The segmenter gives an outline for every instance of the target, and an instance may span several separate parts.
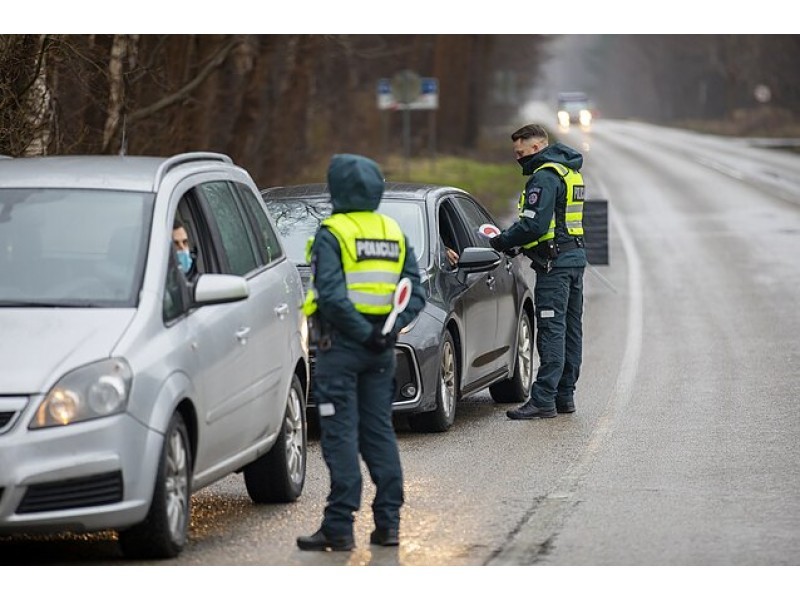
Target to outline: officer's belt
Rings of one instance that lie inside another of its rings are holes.
[[[557,243],[553,242],[555,249],[555,254],[551,254],[547,242],[541,242],[536,246],[522,251],[525,256],[533,260],[534,258],[553,259],[559,254],[571,250],[584,247],[584,241],[582,237],[575,237],[565,242]]]
[[[559,254],[566,251],[584,247],[584,240],[580,237],[576,237],[566,242],[560,243],[556,243],[556,249]]]

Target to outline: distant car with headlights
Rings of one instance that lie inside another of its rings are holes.
[[[304,487],[306,465],[305,403],[309,373],[304,318],[298,309],[302,299],[302,284],[296,267],[289,261],[249,174],[222,154],[188,153],[166,158],[94,156],[2,159],[0,167],[0,534],[116,530],[124,555],[139,558],[175,557],[186,544],[193,492],[233,472],[243,472],[247,491],[254,502],[286,502],[296,500]],[[179,223],[191,240],[191,271],[181,270],[173,246],[173,227]]]
[[[482,225],[496,224],[494,218],[473,196],[457,188],[434,185],[387,183],[378,211],[394,218],[400,225],[414,250],[427,296],[426,306],[417,318],[401,331],[395,351],[396,359],[394,414],[406,416],[412,430],[422,432],[444,432],[454,424],[458,399],[488,389],[495,402],[521,403],[527,400],[534,368],[532,281],[532,270],[522,263],[523,257],[512,258],[494,251],[480,230]],[[306,285],[311,275],[305,256],[306,243],[331,211],[330,196],[326,184],[309,184],[262,189],[262,196],[285,243],[287,254],[297,265]],[[459,256],[453,263],[447,259],[448,248]],[[310,351],[313,366],[314,347]]]
[[[558,94],[557,118],[561,129],[568,130],[571,124],[578,124],[584,129],[589,129],[592,123],[593,117],[593,112],[587,95],[582,92],[564,92]]]

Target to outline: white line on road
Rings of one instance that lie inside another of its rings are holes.
[[[643,296],[641,262],[632,238],[623,221],[614,210],[612,214],[614,226],[620,238],[628,264],[628,317],[625,350],[616,382],[605,408],[583,454],[561,478],[553,491],[535,504],[508,543],[486,563],[490,565],[527,565],[535,563],[539,555],[546,550],[550,542],[563,526],[564,521],[577,502],[574,498],[580,484],[598,455],[605,446],[613,431],[616,415],[620,414],[630,400],[641,354],[643,331]]]

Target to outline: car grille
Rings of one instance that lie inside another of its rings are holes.
[[[0,434],[6,433],[12,428],[27,404],[27,397],[17,397],[2,396],[0,399]]]
[[[0,431],[2,431],[11,421],[16,413],[9,411],[4,412],[0,412]]]
[[[121,471],[49,483],[30,485],[16,512],[19,514],[71,509],[115,503],[121,501],[123,497],[123,483]]]
[[[416,390],[420,391],[420,385],[413,362],[412,355],[412,351],[408,348],[399,346],[395,348],[396,363],[395,382],[395,396],[392,403],[407,402],[408,398],[401,397],[401,390],[406,386],[410,384],[414,385]],[[312,352],[309,357],[309,360],[312,382],[315,374],[315,356]],[[316,405],[312,392],[314,387],[312,383],[308,396],[308,401],[307,405],[310,407]]]

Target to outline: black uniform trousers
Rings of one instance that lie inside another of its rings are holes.
[[[362,489],[362,477],[359,456],[363,457],[372,480],[376,486],[376,494],[372,506],[374,523],[377,528],[398,528],[403,500],[403,478],[397,442],[392,420],[392,401],[394,397],[395,354],[393,348],[376,354],[354,340],[337,332],[328,350],[317,352],[313,391],[319,415],[323,457],[329,470],[331,484],[323,519],[322,529],[328,537],[349,537],[353,535],[354,512],[360,508]]]
[[[535,406],[547,410],[553,409],[556,405],[572,401],[582,361],[583,267],[555,267],[548,273],[537,272],[534,293],[536,320],[536,344],[540,359],[540,365],[531,389],[531,397]]]

